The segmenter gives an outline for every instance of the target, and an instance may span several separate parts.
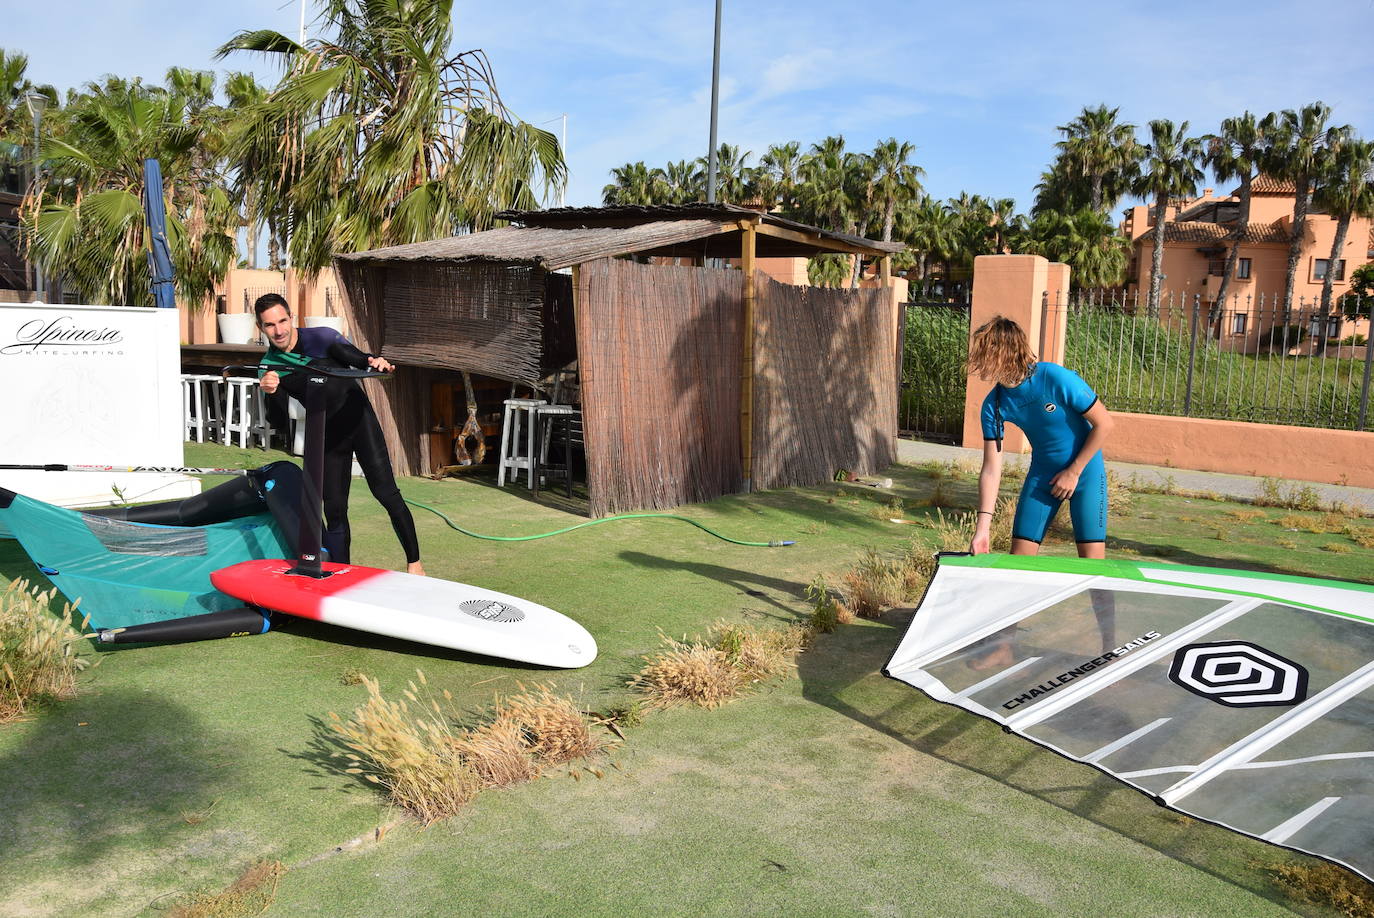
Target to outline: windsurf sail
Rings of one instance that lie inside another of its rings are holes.
[[[82,511],[62,508],[0,488],[0,522],[12,532],[31,559],[69,601],[80,602],[79,608],[95,628],[114,629],[238,608],[242,603],[214,589],[209,579],[212,571],[248,560],[292,557],[301,470],[290,462],[276,462],[186,500],[149,505]]]
[[[1090,764],[1168,807],[1246,835],[1335,862],[1374,880],[1374,587],[1363,584],[1179,565],[984,554],[941,556],[936,574],[884,672],[942,702],[963,708],[1073,760]]]

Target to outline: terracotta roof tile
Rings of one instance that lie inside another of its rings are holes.
[[[1293,196],[1296,192],[1296,186],[1292,181],[1279,179],[1263,174],[1256,177],[1251,184],[1252,194],[1269,195],[1281,195]],[[1240,191],[1239,185],[1231,194],[1238,195]]]
[[[1219,243],[1226,242],[1231,228],[1226,225],[1203,222],[1186,221],[1166,223],[1165,243]],[[1288,234],[1282,225],[1282,220],[1267,224],[1259,224],[1251,223],[1247,228],[1243,241],[1252,244],[1273,243],[1284,244],[1288,242]],[[1153,239],[1154,227],[1137,238],[1142,239]]]

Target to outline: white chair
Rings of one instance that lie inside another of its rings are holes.
[[[200,442],[219,439],[222,433],[221,407],[223,403],[220,391],[223,381],[220,376],[200,374],[182,374],[184,428],[187,439],[194,439]]]
[[[518,479],[520,470],[526,470],[528,474],[528,487],[534,489],[534,473],[537,462],[536,443],[537,426],[535,413],[538,408],[547,404],[546,400],[510,398],[504,401],[504,411],[500,457],[498,469],[498,487],[504,486],[507,470],[513,471],[512,480]],[[525,429],[525,449],[521,452],[521,436],[522,418]]]
[[[231,377],[225,380],[226,387],[222,429],[222,443],[229,444],[237,436],[237,444],[241,449],[252,445],[269,446],[272,430],[266,416],[264,398],[257,379],[248,377]]]
[[[289,398],[287,411],[292,435],[292,441],[291,452],[296,455],[303,456],[305,451],[306,427],[306,422],[307,413],[302,403],[294,398]]]

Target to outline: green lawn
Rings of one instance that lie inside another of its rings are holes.
[[[520,682],[547,681],[598,709],[630,697],[624,683],[665,635],[696,634],[718,619],[783,625],[807,614],[802,589],[817,574],[842,572],[866,549],[895,553],[928,531],[882,521],[872,511],[896,495],[907,518],[920,518],[937,483],[945,498],[968,507],[975,496],[972,474],[934,479],[927,469],[895,468],[893,493],[829,486],[715,500],[682,512],[738,539],[798,538],[789,550],[728,545],[679,522],[617,522],[529,544],[466,539],[423,510],[415,514],[430,574],[518,594],[575,617],[598,638],[601,656],[583,671],[546,671],[304,623],[262,636],[188,645],[93,651],[101,663],[81,679],[83,694],[0,730],[0,915],[157,915],[177,892],[224,887],[252,859],[280,859],[289,868],[269,915],[596,915],[655,914],[1206,915],[1329,914],[1294,902],[1261,867],[1297,859],[1278,849],[1170,813],[1096,772],[1037,748],[877,674],[912,613],[906,609],[843,627],[801,657],[799,675],[715,711],[678,710],[649,717],[602,766],[603,778],[565,770],[520,788],[485,793],[460,817],[423,830],[405,822],[376,841],[375,829],[397,818],[371,786],[342,771],[322,719],[348,713],[366,697],[346,676],[363,671],[396,694],[417,668],[474,714]],[[1251,520],[1244,505],[1160,495],[1137,495],[1132,512],[1112,524],[1113,551],[1186,563],[1236,565],[1347,579],[1371,577],[1370,550],[1337,533],[1287,532],[1272,508]],[[404,479],[401,490],[480,532],[509,536],[577,523],[556,496],[543,503],[485,480]],[[397,568],[403,559],[384,515],[358,480],[352,509],[355,560]],[[259,464],[264,453],[187,445],[189,465]],[[14,542],[0,542],[0,580],[39,576]],[[1071,554],[1071,543],[1057,542],[1045,550]]]

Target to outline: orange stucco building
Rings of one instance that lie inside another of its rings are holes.
[[[1226,237],[1239,218],[1239,199],[1235,194],[1216,198],[1209,187],[1199,198],[1169,204],[1166,214],[1163,290],[1174,296],[1201,294],[1203,302],[1215,301],[1230,241]],[[1283,295],[1294,200],[1294,184],[1262,176],[1253,181],[1250,220],[1227,298]],[[1320,297],[1323,277],[1336,231],[1336,219],[1313,208],[1307,215],[1301,260],[1293,293],[1295,301],[1316,302]],[[1149,287],[1154,227],[1149,205],[1127,208],[1121,230],[1135,245],[1127,282],[1143,292]],[[1333,295],[1344,294],[1353,270],[1374,259],[1374,223],[1367,218],[1352,218],[1342,254],[1343,268],[1335,276]]]

